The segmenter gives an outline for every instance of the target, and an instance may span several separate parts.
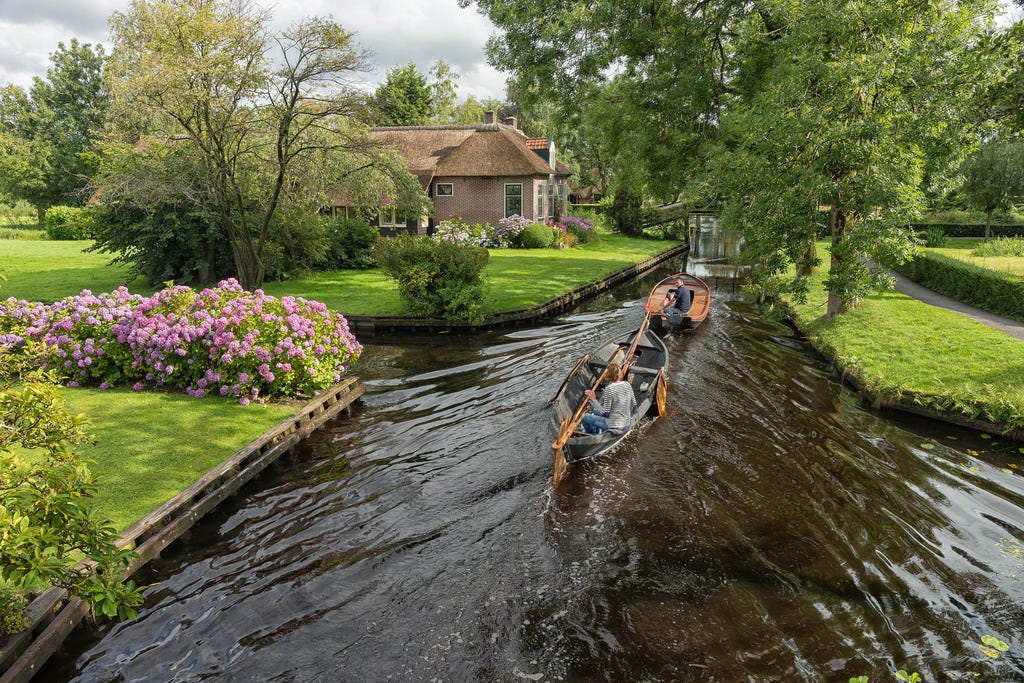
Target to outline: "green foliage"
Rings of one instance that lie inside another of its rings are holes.
[[[210,284],[235,271],[230,247],[219,228],[217,222],[201,204],[152,204],[148,209],[133,206],[126,202],[109,202],[96,208],[95,244],[91,250],[115,254],[114,262],[127,264],[129,268],[129,279],[142,276],[155,285],[169,281],[191,284]]]
[[[1024,281],[1021,277],[998,272],[934,253],[926,254],[897,267],[900,272],[911,279],[933,290],[988,311],[1024,321]]]
[[[411,62],[404,66],[388,69],[385,80],[377,89],[375,96],[375,104],[380,113],[380,124],[387,126],[403,126],[424,125],[429,121],[433,107],[433,94],[425,76],[416,69],[415,65]]]
[[[94,216],[91,209],[66,206],[52,206],[45,211],[44,223],[48,237],[52,240],[83,240],[92,238],[94,233]]]
[[[988,257],[1024,257],[1024,238],[1018,237],[1014,238],[999,238],[992,240],[987,240],[978,244],[971,252],[973,256]]]
[[[397,281],[399,292],[412,315],[474,322],[482,319],[483,283],[481,273],[488,260],[488,251],[483,248],[433,240],[429,238],[406,235],[379,241],[374,248],[375,260],[389,277]]]
[[[641,198],[636,194],[625,189],[616,193],[608,211],[610,217],[613,223],[614,230],[626,235],[639,235],[642,231],[643,217],[641,207]]]
[[[849,683],[869,683],[869,679],[868,676],[862,675],[861,676],[853,677],[849,679]]]
[[[27,629],[30,625],[26,616],[27,600],[6,581],[0,580],[0,639]]]
[[[298,210],[294,207],[284,207],[275,218],[275,228],[271,231],[265,254],[266,277],[270,279],[281,280],[310,272],[326,263],[331,247],[331,239],[325,218],[319,214]]]
[[[332,219],[328,224],[327,228],[330,246],[325,267],[332,269],[367,269],[375,267],[372,251],[372,247],[380,238],[379,228],[370,224],[364,220],[356,218],[339,218]]]
[[[965,161],[961,168],[964,180],[961,190],[974,207],[986,212],[986,237],[990,237],[989,226],[992,214],[997,209],[1010,209],[1014,200],[1024,198],[1024,142],[1017,140],[1002,141],[996,140],[984,144],[971,156]]]
[[[68,46],[60,42],[56,51],[50,55],[51,63],[46,79],[36,78],[28,94],[14,86],[5,86],[0,94],[0,137],[12,136],[7,144],[0,143],[0,194],[27,201],[37,208],[40,218],[45,208],[60,204],[82,205],[89,198],[88,181],[97,169],[96,134],[102,127],[109,100],[102,76],[105,57],[103,47],[80,43],[74,38]]]
[[[534,223],[529,223],[519,235],[518,240],[521,247],[529,249],[542,248],[546,248],[551,246],[554,240],[554,235],[551,227],[544,224]]]
[[[922,679],[918,672],[909,673],[905,670],[901,669],[896,671],[895,675],[898,680],[908,683],[921,683]]]
[[[928,247],[938,248],[946,245],[948,241],[945,232],[941,227],[935,226],[930,226],[924,236],[924,244]]]
[[[147,141],[140,149],[120,147],[119,157],[142,156],[148,164],[114,164],[104,184],[109,195],[133,195],[132,207],[146,210],[163,205],[208,207],[211,224],[231,248],[235,274],[245,289],[256,289],[266,276],[266,250],[275,230],[301,213],[313,215],[340,191],[354,200],[392,198],[401,208],[419,216],[426,197],[410,191],[416,181],[396,151],[375,144],[365,124],[355,116],[365,112],[368,98],[360,89],[343,85],[367,65],[351,34],[332,20],[311,17],[272,36],[269,13],[254,4],[219,0],[198,3],[140,0],[110,18],[113,49],[108,65],[115,132],[122,142]],[[165,171],[175,163],[189,171],[179,175]],[[160,154],[165,147],[181,150],[180,155]]]
[[[132,617],[142,600],[141,591],[131,581],[121,582],[121,573],[135,555],[131,550],[118,549],[116,531],[110,523],[96,514],[89,502],[97,488],[86,462],[73,453],[72,446],[87,442],[83,417],[69,415],[52,380],[38,373],[17,375],[13,357],[5,356],[0,374],[8,383],[0,392],[0,414],[5,428],[0,434],[0,553],[0,578],[18,590],[40,589],[54,584],[89,602],[96,611],[106,616]]]

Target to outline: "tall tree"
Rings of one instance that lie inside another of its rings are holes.
[[[967,146],[970,131],[959,111],[971,94],[981,65],[971,46],[977,42],[994,7],[989,3],[925,3],[912,7],[880,0],[840,0],[824,4],[762,3],[737,26],[733,47],[737,65],[737,93],[723,108],[724,150],[717,168],[728,189],[729,218],[746,227],[748,243],[761,260],[765,279],[775,278],[789,262],[797,262],[805,273],[813,258],[814,215],[820,208],[831,242],[827,316],[839,315],[857,302],[869,288],[886,284],[887,272],[872,266],[872,260],[903,260],[912,255],[913,241],[907,225],[924,207],[922,180],[928,156],[952,138]]]
[[[269,33],[269,14],[246,0],[133,0],[129,9],[111,17],[113,48],[108,68],[114,120],[121,123],[125,143],[141,128],[147,136],[189,147],[200,165],[204,201],[216,211],[219,231],[228,237],[239,281],[248,289],[259,287],[266,273],[265,255],[269,237],[280,215],[297,211],[308,214],[330,204],[332,193],[373,183],[378,196],[399,204],[414,203],[413,213],[421,206],[411,188],[417,184],[397,155],[373,140],[359,120],[365,110],[365,97],[349,80],[366,66],[350,34],[333,21],[311,18],[273,37]],[[273,46],[277,52],[272,64],[268,53]]]
[[[966,160],[961,169],[964,177],[962,191],[973,206],[984,211],[986,215],[985,238],[991,237],[991,216],[996,209],[1008,209],[1016,202],[1024,198],[1024,141],[1020,140],[1001,141],[995,140],[984,144]]]
[[[58,204],[81,205],[88,199],[87,185],[98,166],[96,143],[108,107],[108,98],[102,75],[105,56],[103,47],[80,43],[73,38],[69,47],[60,42],[56,51],[50,55],[51,63],[46,79],[36,77],[28,94],[15,86],[6,86],[0,94],[3,128],[21,143],[0,152],[0,166],[4,171],[6,192],[15,198],[27,201],[37,209],[41,221],[47,207]],[[13,174],[12,169],[21,167],[22,173]]]
[[[377,88],[375,98],[376,105],[380,113],[381,124],[388,126],[405,126],[424,125],[429,122],[433,107],[433,95],[426,76],[419,72],[411,61],[405,66],[394,67],[388,70],[385,81]]]
[[[439,125],[451,125],[455,123],[456,108],[459,74],[452,70],[450,66],[442,60],[438,60],[429,70],[431,80],[429,85],[432,99],[432,120]]]
[[[975,47],[995,7],[989,0],[908,4],[877,0],[757,0],[650,1],[641,4],[596,0],[583,11],[574,3],[541,4],[527,0],[460,0],[478,5],[504,33],[488,46],[492,63],[513,73],[521,100],[529,109],[534,99],[562,102],[562,121],[586,133],[580,140],[602,140],[613,190],[661,200],[724,197],[728,202],[727,218],[747,229],[748,243],[759,261],[764,285],[774,284],[787,266],[797,261],[803,274],[814,261],[813,239],[817,222],[824,219],[832,236],[829,315],[838,314],[857,301],[869,285],[882,283],[881,273],[865,267],[871,257],[905,258],[912,249],[906,222],[923,204],[921,189],[930,160],[967,146],[963,104],[984,73],[985,58]],[[792,283],[799,292],[806,281]]]

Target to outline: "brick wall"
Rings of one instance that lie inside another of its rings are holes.
[[[453,216],[457,216],[470,223],[490,224],[494,225],[504,217],[505,195],[505,184],[512,183],[522,184],[522,215],[534,220],[536,214],[537,186],[548,182],[548,177],[434,177],[434,183],[452,183],[454,193],[450,196],[433,196],[435,211],[433,223],[435,225]]]

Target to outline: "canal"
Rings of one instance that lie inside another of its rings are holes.
[[[1024,681],[1024,490],[1018,446],[939,423],[873,412],[787,326],[763,319],[735,285],[729,261],[699,256],[716,239],[679,266],[706,275],[715,287],[711,316],[698,330],[670,337],[669,415],[641,426],[614,455],[576,469],[552,492],[547,401],[577,356],[642,320],[642,296],[661,273],[623,287],[548,325],[469,339],[439,335],[424,343],[369,343],[357,370],[367,389],[353,415],[333,422],[170,548],[144,579],[153,584],[138,620],[80,631],[38,677],[48,681],[803,681],[893,680],[894,670],[918,671],[926,680]]]

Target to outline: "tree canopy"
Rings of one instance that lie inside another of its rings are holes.
[[[985,143],[965,161],[961,169],[964,179],[962,191],[970,203],[976,208],[986,212],[985,238],[991,237],[991,215],[997,209],[1009,209],[1014,202],[1024,199],[1024,140],[994,140]]]
[[[102,46],[91,46],[72,39],[69,47],[60,42],[56,51],[50,55],[51,63],[46,79],[36,77],[28,94],[18,86],[7,85],[0,92],[0,131],[9,143],[0,147],[0,192],[13,200],[23,199],[36,207],[41,220],[46,208],[57,204],[82,205],[90,197],[86,186],[99,165],[94,142],[102,127],[108,104],[108,97],[102,76],[105,54]]]
[[[525,108],[556,105],[576,159],[598,169],[615,193],[639,194],[654,202],[681,201],[719,205],[726,224],[742,228],[761,289],[785,287],[801,293],[805,280],[781,278],[794,263],[803,275],[817,262],[813,241],[822,229],[832,236],[829,315],[841,313],[871,287],[886,283],[880,271],[869,268],[872,259],[897,260],[911,256],[915,244],[907,223],[924,207],[927,187],[953,170],[978,136],[964,103],[976,101],[978,86],[991,77],[993,63],[984,43],[996,5],[987,0],[909,5],[878,0],[829,0],[825,3],[719,0],[685,3],[657,0],[639,6],[603,0],[587,4],[539,4],[526,0],[475,0],[503,33],[489,44],[492,63],[511,72]]]
[[[148,164],[112,162],[100,188],[102,200],[110,203],[132,200],[142,207],[155,198],[139,191],[140,187],[159,194],[162,201],[203,204],[216,219],[216,228],[229,242],[238,279],[247,290],[257,288],[265,277],[268,242],[286,214],[290,223],[330,205],[337,193],[372,204],[387,200],[417,215],[422,209],[419,187],[402,158],[370,137],[365,123],[368,99],[351,81],[365,66],[365,58],[348,32],[332,20],[310,18],[276,35],[270,35],[269,14],[246,0],[134,0],[128,10],[111,17],[113,48],[108,67],[114,133],[108,151],[115,157],[138,160],[169,145],[190,150],[182,156],[194,171],[163,187],[158,182],[124,182],[149,168]]]

